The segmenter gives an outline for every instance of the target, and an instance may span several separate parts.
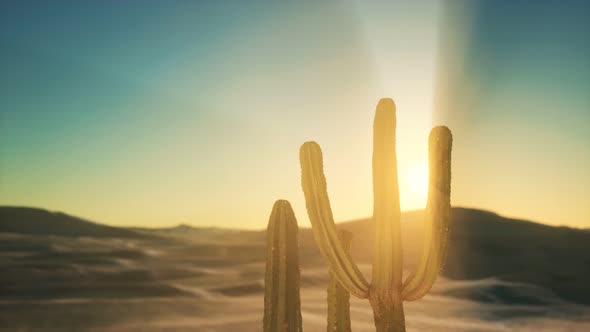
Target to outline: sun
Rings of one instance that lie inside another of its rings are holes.
[[[405,178],[406,186],[411,194],[417,199],[422,200],[425,204],[428,193],[428,181],[429,177],[428,172],[428,163],[424,161],[425,162],[418,162],[413,164],[409,167]]]

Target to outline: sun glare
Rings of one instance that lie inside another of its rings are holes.
[[[419,162],[410,166],[406,175],[406,186],[411,194],[417,198],[425,202],[427,197],[428,191],[428,166],[427,162]]]

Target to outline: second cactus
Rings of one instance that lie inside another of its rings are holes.
[[[300,276],[298,252],[298,227],[294,213],[288,201],[284,200],[278,200],[274,204],[269,221],[267,231],[267,245],[263,328],[263,332],[302,332],[302,322],[300,308]]]

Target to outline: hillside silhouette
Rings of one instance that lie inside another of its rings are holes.
[[[97,237],[117,237],[128,238],[141,237],[142,235],[126,229],[108,226],[65,214],[60,212],[51,212],[43,209],[24,207],[0,207],[0,233],[10,233],[40,235],[50,235],[72,237],[80,237],[84,236]]]
[[[584,285],[590,278],[590,233],[585,230],[566,227],[555,227],[523,220],[507,218],[491,212],[474,209],[453,208],[451,212],[451,221],[449,247],[442,275],[452,279],[478,279],[494,277],[509,281],[528,283],[549,289],[565,299],[576,302],[590,304],[590,289]],[[421,240],[423,211],[403,212],[402,238],[406,268],[411,268],[416,261],[421,249]],[[369,219],[342,223],[338,226],[355,233],[353,244],[353,254],[357,260],[371,262],[372,249],[372,227]]]

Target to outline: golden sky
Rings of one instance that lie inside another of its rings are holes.
[[[303,141],[315,140],[322,146],[329,192],[336,221],[370,216],[372,209],[371,165],[373,112],[380,97],[394,98],[398,112],[398,156],[402,210],[425,207],[427,139],[431,126],[447,121],[452,130],[455,119],[436,116],[440,108],[434,94],[440,82],[441,9],[439,1],[366,3],[358,0],[329,4],[195,3],[151,4],[137,8],[128,3],[114,8],[98,4],[74,6],[67,11],[41,4],[33,10],[26,4],[15,4],[0,11],[4,32],[0,37],[1,59],[0,94],[0,205],[36,206],[114,225],[159,227],[185,223],[204,226],[264,228],[275,199],[289,199],[301,226],[309,226],[300,181],[298,150]],[[579,203],[589,196],[587,171],[570,172],[572,159],[555,159],[565,165],[538,171],[551,180],[542,188],[568,198],[551,205],[554,196],[541,197],[536,179],[525,180],[535,159],[533,154],[512,164],[505,163],[494,174],[494,163],[477,164],[473,136],[463,129],[471,126],[457,121],[454,160],[453,205],[486,208],[504,214],[555,224],[589,226],[590,211]],[[484,130],[477,143],[514,144],[501,138],[510,119]],[[583,166],[590,165],[584,144],[574,147],[555,133],[554,149],[572,148]],[[502,156],[502,150],[490,147],[493,156]],[[566,184],[576,180],[583,185],[573,187]]]

